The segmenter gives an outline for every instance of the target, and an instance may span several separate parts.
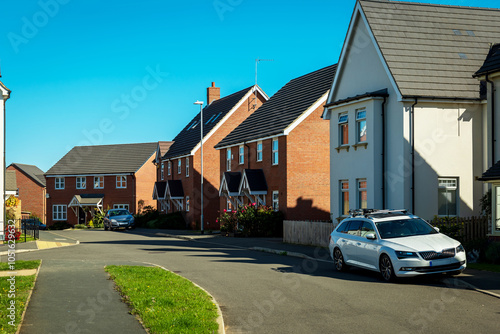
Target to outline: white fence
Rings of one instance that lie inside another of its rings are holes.
[[[336,220],[333,224],[329,222],[294,221],[285,220],[283,223],[283,241],[288,243],[297,244],[328,247],[329,240],[329,236],[337,224],[338,224]]]

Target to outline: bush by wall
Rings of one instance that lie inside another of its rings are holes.
[[[279,211],[275,211],[269,206],[257,206],[255,202],[247,205],[239,207],[237,211],[228,212],[225,210],[216,222],[221,225],[221,232],[226,233],[236,233],[245,236],[257,237],[268,236],[282,236],[283,226],[283,214]]]

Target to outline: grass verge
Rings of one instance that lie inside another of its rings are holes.
[[[16,333],[21,321],[21,318],[26,307],[29,296],[35,282],[36,275],[30,276],[16,276],[14,281],[9,277],[0,277],[0,309],[2,310],[0,313],[0,333]],[[15,261],[15,270],[28,269],[34,269],[38,268],[40,264],[40,260],[33,261]],[[10,270],[7,263],[2,262],[0,265],[0,271]],[[14,315],[14,321],[12,318]]]
[[[125,300],[131,308],[131,313],[136,314],[140,317],[145,327],[152,333],[216,333],[218,329],[217,318],[217,309],[211,297],[205,292],[186,279],[157,267],[129,266],[107,266],[105,269],[114,281]]]
[[[483,263],[467,263],[467,267],[472,269],[481,270],[487,271],[496,272],[500,273],[500,265],[491,264]]]

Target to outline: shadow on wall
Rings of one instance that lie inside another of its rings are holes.
[[[290,220],[295,220],[326,221],[330,220],[330,212],[326,211],[314,206],[314,199],[305,199],[301,196],[302,197],[297,198],[295,207],[289,207],[286,212],[285,219]]]

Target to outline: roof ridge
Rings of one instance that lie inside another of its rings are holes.
[[[365,2],[389,3],[392,4],[414,5],[422,6],[435,7],[453,8],[464,9],[490,10],[500,11],[500,8],[488,7],[464,6],[456,5],[435,4],[429,3],[424,3],[408,1],[404,1],[382,0],[358,0],[360,3]]]

